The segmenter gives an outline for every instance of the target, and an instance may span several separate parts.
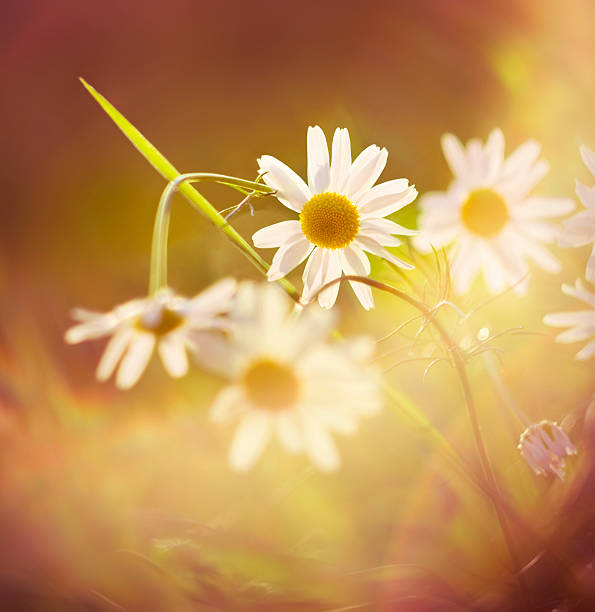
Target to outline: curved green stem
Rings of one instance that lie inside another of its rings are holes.
[[[523,577],[520,571],[522,567],[516,548],[515,542],[509,527],[505,506],[502,499],[483,439],[477,411],[465,365],[459,347],[441,323],[437,321],[432,310],[422,302],[398,289],[386,284],[366,277],[347,275],[331,281],[320,288],[315,296],[337,282],[346,281],[353,281],[360,282],[393,295],[404,301],[415,308],[432,323],[446,347],[459,378],[468,414],[469,420],[478,452],[480,463],[491,501],[497,516],[515,571],[519,592],[524,603],[525,610],[529,610],[528,591]]]
[[[149,294],[152,295],[167,284],[167,243],[172,200],[176,191],[193,182],[216,182],[236,189],[245,193],[246,188],[256,195],[261,195],[273,193],[273,189],[264,184],[225,175],[212,173],[197,172],[182,174],[170,181],[163,192],[157,210],[155,221],[152,241]],[[239,242],[242,249],[251,248],[238,233],[233,230],[222,215],[212,207],[201,207],[202,212],[217,226],[224,230],[234,241]],[[254,262],[260,267],[263,263],[255,250],[252,254]]]

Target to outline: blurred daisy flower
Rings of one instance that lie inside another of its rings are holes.
[[[547,271],[555,274],[560,271],[560,264],[542,244],[556,241],[561,229],[546,219],[573,211],[575,204],[569,199],[529,196],[529,193],[548,171],[548,163],[539,159],[540,145],[532,140],[526,142],[505,159],[503,133],[497,129],[490,134],[485,146],[477,139],[470,140],[465,147],[454,135],[447,134],[442,137],[443,152],[454,177],[446,192],[427,193],[421,200],[420,233],[415,242],[416,247],[423,252],[429,252],[432,246],[439,248],[456,241],[453,253],[452,273],[456,291],[462,293],[468,291],[476,275],[482,270],[488,289],[494,294],[513,284],[517,293],[525,293],[528,282],[517,283],[527,274],[527,257]]]
[[[401,242],[392,234],[411,235],[417,233],[385,218],[413,201],[418,193],[407,179],[396,179],[373,186],[385,168],[388,155],[387,149],[370,144],[352,163],[350,137],[347,129],[336,128],[332,145],[332,162],[329,162],[329,151],[324,133],[319,126],[307,128],[308,185],[286,165],[271,155],[263,155],[258,162],[265,183],[276,190],[276,196],[283,205],[299,214],[299,220],[284,221],[261,229],[253,235],[254,246],[261,248],[278,248],[267,276],[269,281],[278,280],[307,259],[303,277],[303,300],[309,302],[319,288],[342,274],[368,276],[370,272],[370,263],[365,251],[379,256],[399,267],[411,269],[411,265],[394,256],[385,247],[399,246]],[[370,287],[360,283],[351,282],[352,288],[364,308],[371,309],[374,304]],[[331,308],[335,303],[339,289],[338,283],[319,294],[318,301],[323,308]]]
[[[211,418],[218,422],[239,421],[229,452],[229,464],[235,470],[248,470],[256,463],[272,437],[276,437],[284,449],[293,453],[305,453],[318,468],[326,472],[339,468],[340,460],[331,432],[350,435],[355,432],[361,417],[377,413],[382,407],[380,383],[377,372],[366,364],[371,356],[374,343],[363,340],[331,344],[326,341],[334,318],[315,306],[289,312],[289,298],[275,286],[244,283],[239,288],[235,305],[231,312],[231,328],[227,354],[222,357],[221,373],[230,379],[230,384],[220,392],[211,408]]]
[[[577,181],[576,192],[580,200],[586,209],[579,212],[563,222],[563,232],[559,241],[560,247],[578,247],[593,243],[593,250],[588,260],[585,277],[589,281],[595,284],[595,186],[588,187]],[[595,153],[586,147],[581,147],[581,155],[591,173],[595,178]]]
[[[133,300],[118,306],[108,313],[99,313],[76,309],[72,316],[80,322],[65,333],[65,341],[72,344],[105,336],[111,336],[96,371],[97,378],[102,381],[107,380],[119,364],[115,384],[122,389],[132,388],[144,371],[156,345],[166,371],[173,377],[180,377],[186,374],[188,367],[187,348],[200,351],[192,335],[194,331],[226,328],[226,321],[220,316],[229,309],[236,287],[234,279],[225,279],[216,283],[195,297],[190,299],[177,295],[169,288],[160,290],[155,296]]]
[[[536,474],[544,475],[549,472],[556,475],[559,479],[564,480],[565,472],[565,457],[577,454],[576,448],[562,428],[555,422],[544,420],[539,423],[530,426],[522,433],[518,447],[524,459]]]
[[[563,293],[582,301],[589,306],[589,309],[549,314],[545,316],[543,320],[545,324],[558,327],[571,327],[556,337],[556,342],[567,343],[590,340],[584,348],[577,353],[576,358],[580,360],[585,360],[595,355],[595,294],[586,289],[582,282],[578,278],[574,287],[564,284],[562,288]]]

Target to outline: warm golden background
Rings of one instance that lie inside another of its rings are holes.
[[[182,171],[211,171],[253,178],[258,155],[270,152],[304,174],[306,125],[319,123],[329,136],[337,125],[349,127],[355,152],[372,142],[389,148],[385,178],[408,177],[421,191],[445,188],[450,177],[439,147],[440,134],[450,130],[465,140],[502,127],[510,150],[531,136],[540,141],[552,170],[538,188],[542,194],[574,197],[574,179],[591,180],[579,157],[579,144],[595,147],[595,6],[591,0],[471,1],[283,2],[130,1],[12,0],[3,3],[0,27],[2,216],[0,226],[0,593],[9,610],[321,610],[342,609],[460,610],[469,594],[498,597],[507,558],[489,506],[448,471],[420,432],[411,432],[392,408],[364,425],[356,437],[339,441],[345,468],[335,476],[317,474],[303,458],[285,457],[273,446],[251,475],[233,475],[225,465],[230,433],[208,423],[205,412],[221,382],[195,371],[180,383],[170,380],[155,362],[136,388],[124,394],[92,377],[103,343],[65,347],[62,337],[74,305],[103,310],[146,291],[153,214],[164,182],[122,136],[77,81],[82,75],[110,100]],[[509,393],[533,419],[559,419],[584,407],[593,391],[593,363],[579,364],[571,359],[578,347],[553,344],[553,332],[540,324],[544,313],[579,307],[559,292],[559,285],[582,275],[588,251],[555,249],[566,265],[558,278],[535,271],[528,297],[504,296],[472,319],[472,327],[496,331],[519,325],[546,335],[505,337],[502,376]],[[507,415],[479,359],[471,368],[489,447],[500,478],[526,516],[548,534],[572,486],[534,477],[516,454],[519,425]],[[170,242],[170,280],[177,290],[191,294],[223,275],[258,278],[242,255],[180,199],[175,207]],[[442,364],[422,382],[423,365],[415,362],[393,369],[390,375],[471,458],[473,449],[454,374]],[[366,315],[345,288],[339,301],[345,328],[381,335],[408,317],[408,310],[380,295],[378,310]],[[254,217],[238,215],[235,226],[248,238],[255,228],[288,217],[278,204],[260,200]],[[237,202],[235,193],[214,187],[204,191],[220,209]],[[482,301],[481,285],[460,304],[467,309]],[[376,273],[397,284],[388,270],[378,265]],[[414,212],[402,215],[403,222],[414,223]],[[538,552],[528,545],[523,560]]]

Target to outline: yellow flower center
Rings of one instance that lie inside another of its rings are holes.
[[[462,221],[470,232],[482,237],[489,238],[497,235],[504,227],[510,218],[506,203],[500,195],[491,189],[482,188],[472,191],[462,206],[461,213]]]
[[[323,192],[312,197],[304,206],[300,214],[300,222],[303,233],[309,241],[320,247],[328,249],[341,249],[346,247],[354,240],[358,233],[360,225],[360,217],[357,208],[348,198],[341,194],[329,192]]]
[[[295,403],[299,397],[300,387],[299,381],[293,370],[287,366],[272,360],[264,358],[255,362],[248,368],[243,377],[243,386],[250,401],[258,407],[272,411],[278,411],[289,407]]]
[[[181,325],[184,320],[182,316],[166,307],[157,312],[150,312],[143,315],[136,320],[135,326],[142,331],[149,332],[157,336],[162,336],[172,331]]]

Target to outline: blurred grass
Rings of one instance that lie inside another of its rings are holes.
[[[450,177],[438,146],[441,133],[485,137],[496,124],[505,130],[508,151],[530,136],[540,141],[552,169],[537,191],[545,195],[574,196],[574,178],[590,181],[577,150],[582,143],[595,147],[592,2],[581,0],[568,6],[555,2],[398,2],[287,5],[266,0],[257,11],[252,6],[171,0],[167,10],[180,18],[165,19],[162,4],[90,3],[34,1],[4,6],[2,66],[5,76],[0,111],[4,117],[1,174],[3,193],[0,233],[0,459],[0,593],[12,609],[249,610],[324,610],[359,605],[361,609],[466,610],[477,595],[488,609],[513,609],[501,542],[487,505],[457,479],[445,475],[441,461],[419,435],[407,431],[388,411],[364,424],[356,437],[339,439],[345,469],[331,477],[313,472],[303,458],[286,456],[273,445],[252,474],[230,474],[224,461],[231,432],[207,425],[205,411],[221,382],[196,371],[182,381],[171,381],[154,362],[139,386],[126,395],[94,381],[93,372],[103,346],[98,342],[67,349],[61,340],[74,304],[101,309],[145,293],[152,219],[164,182],[112,132],[81,91],[76,76],[85,75],[148,131],[179,168],[254,176],[257,156],[270,152],[305,175],[305,127],[318,122],[328,134],[338,125],[349,127],[356,152],[372,142],[387,147],[391,155],[383,178],[406,176],[423,192],[445,187]],[[487,326],[494,332],[519,325],[547,335],[500,339],[503,381],[520,406],[534,419],[581,415],[593,391],[593,365],[574,362],[575,345],[558,346],[540,321],[545,312],[574,308],[558,287],[582,274],[588,251],[553,249],[565,265],[560,278],[535,271],[527,297],[504,296],[473,316],[472,330]],[[589,537],[581,513],[589,504],[588,455],[579,420],[573,435],[581,450],[565,484],[536,478],[517,456],[515,423],[505,413],[479,359],[469,365],[489,449],[503,485],[533,525],[572,558],[573,581],[562,584],[538,563],[530,583],[553,608],[556,594],[588,584]],[[171,277],[177,288],[189,295],[224,274],[257,279],[260,275],[192,210],[175,204],[171,235]],[[409,362],[389,372],[389,381],[426,408],[430,419],[471,457],[474,451],[455,379],[446,364],[437,365],[421,383],[424,365]],[[377,311],[366,317],[347,290],[341,292],[342,331],[384,335],[411,314],[388,296],[377,295]],[[262,225],[287,218],[273,201],[258,200],[255,217],[240,214],[233,223],[245,237]],[[209,187],[204,192],[219,210],[237,202],[225,190]],[[469,309],[484,299],[479,283],[460,305]],[[374,264],[374,273],[388,282],[401,283],[386,266]],[[416,210],[412,207],[394,220],[412,227]],[[407,356],[410,339],[404,336],[389,345]],[[525,560],[538,552],[520,535]],[[417,270],[410,277],[420,289],[425,281]]]

